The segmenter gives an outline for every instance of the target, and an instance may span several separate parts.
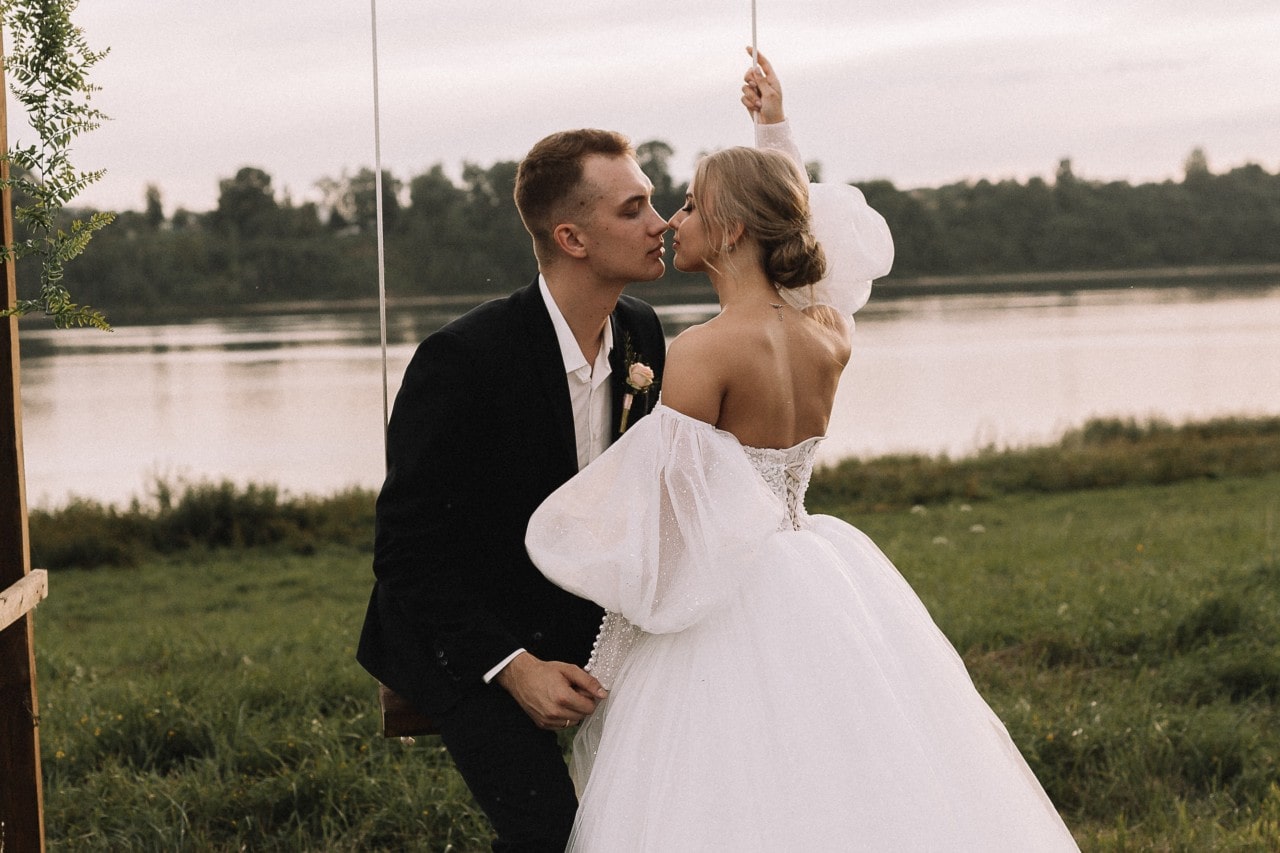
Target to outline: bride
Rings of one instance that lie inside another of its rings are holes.
[[[573,770],[581,801],[569,849],[584,851],[1075,851],[1071,836],[1002,725],[974,688],[959,657],[896,569],[864,534],[837,518],[807,515],[802,501],[843,369],[851,358],[851,313],[865,301],[871,278],[885,274],[893,253],[884,224],[852,187],[806,185],[784,120],[778,79],[764,58],[748,75],[742,102],[759,116],[758,143],[787,152],[730,147],[700,161],[685,206],[670,219],[677,269],[708,274],[722,307],[718,316],[681,334],[669,347],[659,407],[538,508],[525,539],[530,555],[550,580],[608,610],[590,669],[611,691],[574,740]]]

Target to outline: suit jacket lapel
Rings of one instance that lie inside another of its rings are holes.
[[[549,407],[548,417],[560,442],[562,455],[570,475],[577,472],[577,450],[572,407],[563,359],[554,328],[536,279],[533,284],[516,294],[528,335],[531,356],[536,374],[544,392],[541,397]]]
[[[609,355],[609,361],[611,369],[612,411],[610,434],[608,440],[610,444],[617,439],[620,433],[622,411],[625,394],[628,389],[625,382],[627,373],[626,352],[629,334],[618,317],[617,310],[610,316],[613,338],[613,347]]]
[[[610,443],[620,437],[621,421],[625,396],[631,390],[626,382],[630,364],[636,362],[653,365],[655,356],[642,348],[643,342],[635,340],[625,320],[626,312],[621,307],[610,317],[614,338],[614,347],[610,354],[611,376],[613,395],[613,411]],[[648,393],[635,395],[627,424],[629,428],[654,405],[655,390],[651,388]]]

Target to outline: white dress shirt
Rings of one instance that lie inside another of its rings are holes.
[[[564,363],[574,416],[575,435],[579,471],[607,448],[611,423],[611,390],[607,382],[611,374],[609,356],[613,347],[612,322],[605,322],[602,341],[593,364],[588,364],[573,333],[551,294],[544,278],[539,274],[539,287],[553,323]]]
[[[587,362],[572,331],[551,294],[541,273],[538,279],[540,291],[553,324],[564,364],[573,413],[578,466],[579,471],[608,447],[612,412],[611,406],[612,396],[608,380],[612,371],[609,359],[613,346],[612,322],[605,322],[600,348],[593,364]],[[526,649],[521,648],[514,651],[483,676],[484,682],[489,683],[507,664]]]

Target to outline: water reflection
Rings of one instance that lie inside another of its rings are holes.
[[[1279,286],[1255,290],[1143,289],[873,300],[858,316],[854,360],[842,383],[822,461],[894,452],[966,454],[983,447],[1047,442],[1092,416],[1160,417],[1175,421],[1225,415],[1280,414],[1280,290]],[[146,492],[150,477],[226,478],[276,483],[291,491],[325,493],[350,485],[377,487],[382,471],[382,373],[376,311],[359,314],[297,314],[118,328],[116,332],[24,330],[22,335],[24,432],[29,500],[38,506],[61,503],[70,492],[116,503]],[[389,312],[388,370],[392,395],[419,339],[448,319],[448,311],[433,307]],[[714,302],[660,307],[670,333],[715,314]]]

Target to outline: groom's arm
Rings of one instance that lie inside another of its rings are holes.
[[[576,723],[593,711],[598,701],[606,697],[607,692],[596,678],[577,666],[557,661],[546,661],[522,650],[491,675],[493,679],[511,694],[536,724],[547,729],[562,728],[566,719]],[[623,295],[615,310],[619,314],[623,331],[635,333],[636,356],[655,370],[655,385],[659,391],[665,359],[665,338],[659,318],[651,306],[631,297]],[[655,393],[647,395],[645,406],[635,406],[633,418],[641,418],[653,407],[657,397]]]
[[[387,445],[388,474],[377,503],[374,571],[382,588],[381,597],[399,630],[407,631],[429,659],[457,681],[480,681],[484,673],[521,645],[474,591],[470,576],[486,561],[501,559],[501,555],[488,553],[489,537],[481,536],[476,526],[487,517],[479,505],[486,484],[476,482],[474,465],[483,449],[477,445],[477,359],[460,337],[441,331],[422,343],[406,371],[389,425]]]

